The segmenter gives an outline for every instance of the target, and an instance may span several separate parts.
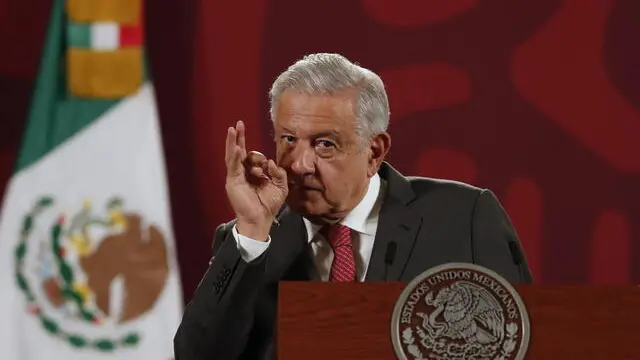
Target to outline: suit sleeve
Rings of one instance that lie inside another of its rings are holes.
[[[472,222],[472,238],[474,262],[496,272],[511,283],[532,283],[532,276],[520,240],[507,214],[494,194],[488,190],[483,190],[477,198],[474,208]]]
[[[216,359],[238,359],[243,352],[253,325],[255,304],[262,282],[265,266],[265,253],[250,263],[243,261],[232,233],[233,222],[219,226],[216,230],[212,247],[212,256],[208,268],[196,289],[194,296],[185,309],[181,323],[174,338],[175,360]]]

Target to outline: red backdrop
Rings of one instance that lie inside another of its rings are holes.
[[[392,111],[391,132],[394,140],[389,160],[403,173],[457,179],[493,189],[504,203],[522,239],[537,282],[553,283],[639,283],[640,279],[640,53],[638,45],[640,2],[633,0],[548,0],[526,1],[500,0],[342,1],[304,2],[292,0],[255,0],[250,7],[241,1],[187,0],[156,0],[148,2],[148,43],[159,103],[178,248],[187,300],[207,265],[212,234],[216,226],[232,217],[224,197],[223,145],[226,127],[241,118],[248,123],[249,145],[271,155],[267,92],[274,77],[303,54],[313,52],[340,52],[381,74],[388,87]],[[2,123],[0,134],[0,188],[8,181],[18,147],[48,16],[48,6],[37,0],[0,0],[0,104]]]

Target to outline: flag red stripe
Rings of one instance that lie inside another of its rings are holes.
[[[139,25],[120,25],[120,47],[133,47],[142,46],[143,44],[142,27]]]
[[[144,18],[144,8],[145,7],[141,6],[140,13],[140,19],[138,23],[134,25],[124,24],[120,25],[120,47],[138,47],[143,46]]]

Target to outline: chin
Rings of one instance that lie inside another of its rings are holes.
[[[317,216],[324,214],[328,211],[327,205],[320,202],[316,200],[306,199],[292,198],[287,200],[287,205],[294,211],[304,215]]]

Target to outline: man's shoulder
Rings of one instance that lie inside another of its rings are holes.
[[[381,178],[385,180],[390,195],[397,197],[403,202],[410,201],[414,203],[419,203],[423,200],[428,200],[432,204],[440,199],[444,201],[469,201],[474,202],[478,199],[480,195],[488,190],[465,182],[448,179],[432,177],[409,175],[405,175],[393,168],[391,164],[384,161],[379,171]]]
[[[436,178],[416,176],[405,176],[410,185],[416,197],[416,198],[433,197],[455,198],[464,199],[475,201],[480,194],[487,190],[474,185],[459,181],[447,179]]]

